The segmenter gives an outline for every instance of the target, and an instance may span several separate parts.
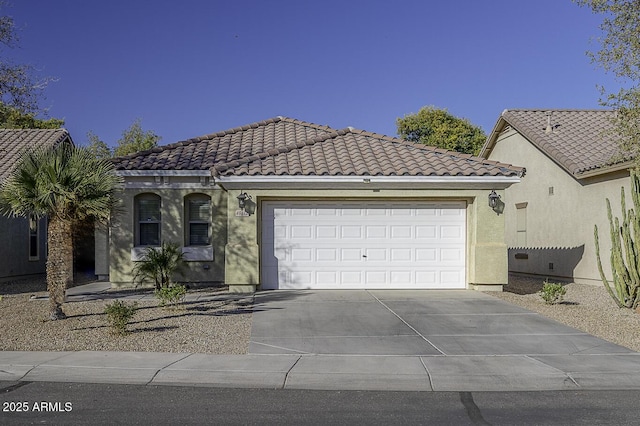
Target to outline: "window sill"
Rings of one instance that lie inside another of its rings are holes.
[[[187,262],[200,261],[214,261],[214,251],[212,246],[188,246],[183,248],[182,246],[183,260]],[[160,248],[153,246],[140,246],[131,248],[131,261],[140,261],[144,260],[144,256],[147,249],[151,247],[156,248]]]
[[[131,250],[131,261],[140,261],[144,260],[144,256],[148,248],[158,248],[160,247],[152,246],[139,246],[137,247],[133,247]]]
[[[184,261],[190,262],[191,261],[214,261],[214,251],[212,246],[188,246],[182,248],[182,252],[184,257]]]

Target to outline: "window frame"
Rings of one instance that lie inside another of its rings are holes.
[[[152,193],[143,193],[135,196],[134,201],[135,210],[134,214],[135,232],[135,247],[151,247],[160,246],[162,233],[162,199],[158,194]],[[157,215],[157,219],[152,219],[142,220],[140,216],[141,214],[141,202],[148,201],[152,201],[150,200],[157,201],[158,205]],[[157,243],[143,244],[142,237],[142,224],[157,224]]]
[[[28,261],[40,261],[40,229],[41,228],[39,219],[33,215],[29,215],[27,221],[28,229]],[[35,255],[32,254],[35,248]]]
[[[210,195],[199,193],[193,193],[195,194],[190,194],[184,197],[184,246],[187,247],[206,247],[212,245],[212,211],[213,213],[212,199]],[[206,221],[198,219],[194,220],[191,219],[192,203],[197,201],[206,203],[208,206],[208,215]],[[194,243],[192,240],[192,225],[202,225],[206,223],[207,229],[207,239],[206,243]]]

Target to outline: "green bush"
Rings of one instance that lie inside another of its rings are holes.
[[[137,302],[130,304],[117,300],[109,304],[107,304],[104,311],[107,316],[111,326],[112,326],[117,334],[123,335],[127,334],[127,326],[129,322],[135,314],[137,309]]]
[[[187,291],[185,285],[172,285],[174,286],[164,287],[155,290],[154,294],[158,298],[160,302],[160,306],[171,305],[175,307],[179,303],[183,301],[185,297]]]
[[[562,284],[558,283],[551,283],[545,280],[542,290],[539,293],[545,303],[550,305],[558,303],[562,301],[564,296],[566,293],[566,288]]]
[[[154,282],[156,290],[171,286],[172,280],[172,276],[180,270],[183,266],[183,255],[179,245],[172,242],[162,242],[160,247],[150,247],[146,248],[142,261],[137,261],[134,267],[134,282],[143,282],[147,280]]]

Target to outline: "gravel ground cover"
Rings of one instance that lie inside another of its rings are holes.
[[[132,351],[221,354],[246,354],[251,331],[252,297],[240,296],[229,299],[226,288],[189,290],[190,295],[207,292],[213,294],[212,300],[187,302],[177,309],[159,307],[156,299],[138,302],[138,309],[128,328],[129,332],[125,337],[114,334],[104,313],[104,307],[113,300],[73,302],[64,303],[63,309],[69,318],[59,321],[48,321],[48,300],[31,300],[32,296],[46,295],[46,285],[43,278],[38,278],[0,283],[0,350],[53,351]]]
[[[138,310],[129,327],[130,333],[122,338],[114,334],[108,325],[104,309],[109,300],[65,303],[64,309],[69,318],[59,321],[48,321],[48,302],[44,300],[31,300],[31,295],[41,296],[47,293],[43,278],[0,283],[0,350],[65,351],[95,350],[106,351],[132,351],[231,354],[246,354],[251,333],[252,297],[226,298],[226,288],[190,290],[190,294],[207,291],[220,296],[208,301],[187,302],[181,309],[160,308],[156,300],[140,301]],[[612,342],[640,352],[640,314],[630,310],[618,308],[603,287],[572,283],[566,285],[567,293],[562,304],[546,305],[537,292],[542,288],[543,280],[511,276],[505,292],[488,294]]]
[[[640,314],[632,310],[619,308],[607,292],[603,285],[593,285],[570,283],[565,285],[567,292],[562,303],[553,305],[547,305],[538,293],[542,288],[544,280],[513,275],[509,277],[509,284],[502,293],[488,292],[488,294],[524,308],[541,314],[547,317],[577,329],[633,350],[640,352]]]

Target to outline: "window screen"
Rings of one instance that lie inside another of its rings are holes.
[[[210,238],[209,234],[211,211],[211,205],[210,198],[206,197],[202,197],[198,198],[193,198],[188,200],[188,245],[210,245]]]

